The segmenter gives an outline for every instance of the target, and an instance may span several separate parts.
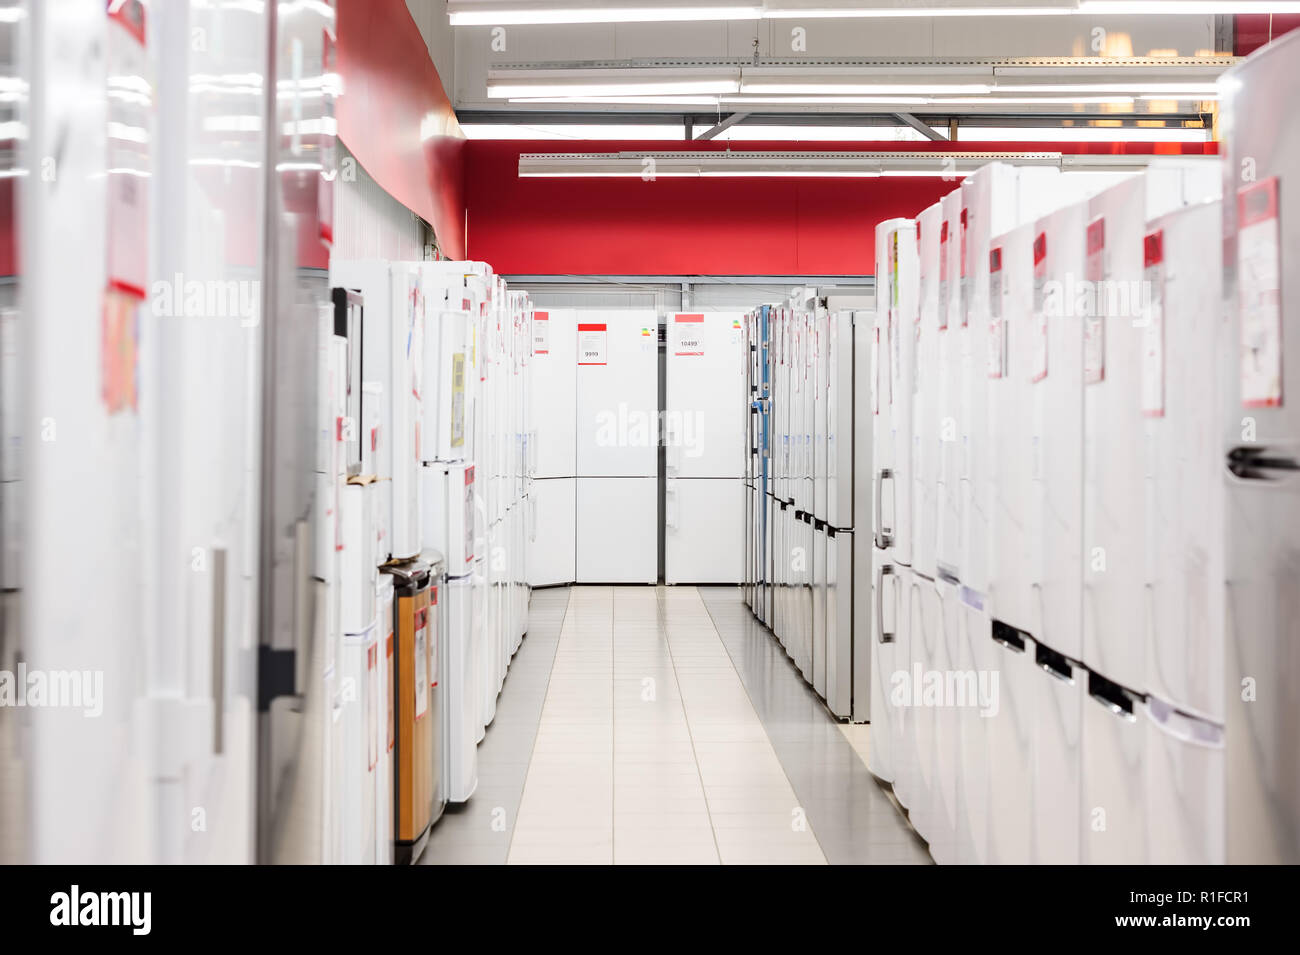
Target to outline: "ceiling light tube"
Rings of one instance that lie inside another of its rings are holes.
[[[714,79],[687,81],[648,81],[608,82],[591,85],[576,84],[530,85],[519,85],[489,82],[487,93],[489,99],[511,99],[525,97],[588,97],[611,96],[659,96],[737,93],[739,84],[733,80]]]
[[[942,94],[975,94],[991,92],[992,87],[984,84],[866,84],[844,83],[785,83],[741,81],[740,92],[746,94],[821,95],[869,95],[886,94],[911,95]]]

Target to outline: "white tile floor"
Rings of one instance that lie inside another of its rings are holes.
[[[509,863],[766,863],[823,864],[826,860],[784,769],[698,591],[692,587],[576,587],[571,589],[508,854]]]

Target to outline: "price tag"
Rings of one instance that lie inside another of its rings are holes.
[[[938,328],[942,330],[948,328],[948,313],[950,305],[949,223],[946,219],[941,223],[940,232],[939,270],[940,276],[939,285]]]
[[[1144,287],[1148,299],[1144,307],[1141,325],[1142,335],[1141,358],[1141,411],[1147,417],[1161,417],[1165,414],[1164,401],[1165,363],[1164,340],[1165,263],[1163,253],[1163,232],[1158,230],[1144,236]]]
[[[534,313],[532,323],[533,355],[544,355],[549,354],[550,329],[548,312],[540,311]]]
[[[676,314],[673,321],[674,343],[674,357],[704,357],[704,331],[705,327],[703,314]]]
[[[603,323],[586,323],[578,325],[578,365],[607,365],[607,325]]]
[[[1099,217],[1087,226],[1085,280],[1091,284],[1094,294],[1094,306],[1091,312],[1085,316],[1084,361],[1084,384],[1096,384],[1105,379],[1105,309],[1103,304],[1106,298],[1103,292],[1105,277],[1105,221],[1103,217]]]
[[[1006,330],[1003,315],[1003,273],[1002,248],[990,249],[990,260],[989,307],[990,311],[988,367],[987,372],[989,379],[999,379],[1003,377],[1006,369]]]
[[[1238,190],[1238,211],[1237,264],[1240,325],[1241,401],[1247,408],[1278,407],[1282,405],[1282,341],[1280,234],[1278,179],[1274,177]]]
[[[1046,378],[1048,373],[1048,338],[1049,332],[1046,305],[1047,249],[1046,232],[1036,235],[1033,245],[1034,270],[1033,275],[1033,307],[1035,334],[1031,380],[1036,383]]]

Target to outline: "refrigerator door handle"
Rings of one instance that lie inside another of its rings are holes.
[[[889,468],[882,468],[877,471],[875,493],[875,518],[876,528],[875,533],[876,545],[878,549],[887,549],[893,545],[893,532],[892,523],[886,528],[883,518],[883,489],[886,481],[894,481],[894,471]]]
[[[677,515],[677,489],[671,485],[665,488],[665,526],[673,530],[678,530]]]
[[[1237,478],[1247,480],[1279,481],[1300,471],[1300,463],[1295,458],[1278,449],[1252,445],[1240,445],[1229,451],[1226,457],[1226,467]]]
[[[225,672],[226,627],[227,557],[225,548],[213,547],[212,552],[212,608],[211,631],[211,695],[213,707],[213,754],[218,755],[223,754],[224,746],[223,732],[224,726]]]
[[[891,564],[883,564],[878,568],[876,587],[877,599],[876,606],[878,641],[882,643],[894,643],[894,632],[885,630],[884,621],[884,594],[883,589],[885,576],[891,576],[891,589],[897,590],[894,581],[894,570]]]

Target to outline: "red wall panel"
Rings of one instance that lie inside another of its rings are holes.
[[[470,141],[465,148],[469,257],[488,262],[502,274],[752,275],[860,275],[874,272],[874,226],[894,216],[914,216],[956,185],[933,177],[899,178],[663,178],[649,182],[636,178],[518,178],[519,153],[645,151],[726,149],[725,142]],[[1202,144],[989,144],[956,147],[969,150],[1095,153],[1203,152]],[[946,150],[949,143],[745,143],[744,150],[855,151]]]
[[[340,137],[369,174],[390,194],[432,225],[445,253],[451,258],[464,258],[463,134],[424,42],[403,0],[338,0],[338,40],[337,63],[343,89],[336,111]]]
[[[1234,53],[1239,56],[1248,55],[1267,43],[1300,26],[1300,14],[1252,14],[1236,16],[1234,22]]]

